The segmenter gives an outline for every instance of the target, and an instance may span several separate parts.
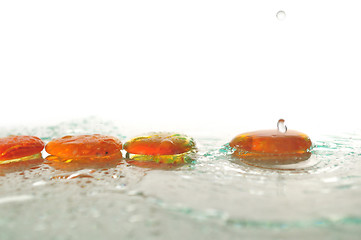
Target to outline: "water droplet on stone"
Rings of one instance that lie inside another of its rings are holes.
[[[283,21],[286,17],[286,13],[283,11],[281,10],[277,12],[276,16],[278,20]]]
[[[287,131],[287,126],[285,125],[285,121],[284,119],[280,119],[277,124],[278,131],[282,133],[286,133]]]

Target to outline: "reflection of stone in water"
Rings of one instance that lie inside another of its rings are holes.
[[[85,157],[83,158],[76,158],[72,159],[68,158],[61,158],[56,156],[50,155],[46,158],[47,162],[45,162],[45,163],[54,168],[58,170],[73,171],[75,171],[83,169],[107,169],[116,167],[121,161],[122,157],[121,153],[115,155],[96,158]]]
[[[135,166],[144,168],[148,168],[166,170],[173,170],[181,167],[185,165],[186,164],[180,164],[174,163],[168,164],[170,163],[161,163],[149,161],[143,161],[131,160],[127,160],[127,164],[128,163]]]
[[[317,163],[316,159],[310,159],[311,155],[312,155],[311,152],[307,152],[302,155],[303,156],[298,156],[294,158],[278,160],[276,155],[274,159],[269,159],[269,158],[265,160],[261,159],[241,159],[237,158],[237,159],[236,163],[238,163],[237,161],[241,161],[241,162],[251,166],[268,169],[281,170],[299,170],[311,167]]]
[[[263,165],[267,166],[268,165],[282,165],[293,164],[308,160],[311,156],[311,152],[305,152],[305,153],[294,155],[290,154],[288,157],[290,158],[280,158],[280,156],[279,155],[267,154],[261,156],[257,156],[257,158],[248,157],[244,158],[240,157],[241,160],[245,162],[250,164]]]
[[[85,169],[86,170],[81,170],[77,172],[70,174],[66,174],[58,175],[51,177],[52,180],[57,179],[65,179],[67,180],[79,178],[94,178],[91,174],[95,172],[95,170],[91,170]]]
[[[38,158],[28,160],[18,161],[9,162],[9,163],[0,164],[0,175],[4,175],[7,173],[18,172],[23,171],[29,169],[35,169],[39,167],[44,161],[45,160],[41,157],[36,157]]]

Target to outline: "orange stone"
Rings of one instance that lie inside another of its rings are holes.
[[[230,147],[234,149],[233,155],[242,159],[249,160],[259,160],[278,164],[293,163],[306,160],[311,156],[311,151],[312,143],[310,139],[306,134],[292,130],[289,130],[283,133],[277,130],[264,130],[252,132],[244,133],[237,136],[229,143]]]
[[[44,148],[44,143],[40,138],[33,136],[7,136],[9,137],[0,138],[0,163],[10,160],[16,159],[23,160],[20,158],[25,158],[29,156],[37,155],[33,157],[41,157],[41,152]]]
[[[98,134],[92,135],[66,136],[60,138],[54,139],[47,144],[45,148],[48,153],[55,156],[66,159],[71,158],[97,158],[116,155],[121,157],[120,151],[122,148],[122,144],[119,139],[111,136],[106,136]]]
[[[146,164],[152,162],[156,163],[157,167],[162,167],[158,164],[180,164],[192,162],[194,158],[195,149],[195,143],[192,138],[185,135],[165,132],[158,133],[153,133],[146,135],[134,138],[128,141],[124,144],[124,148],[127,152],[126,156],[128,163],[133,163],[136,165],[142,164],[146,167],[153,164]]]
[[[172,155],[184,153],[194,149],[195,145],[193,139],[181,134],[163,133],[155,133],[146,136],[142,136],[134,138],[124,144],[124,148],[127,152],[132,154],[149,155]]]

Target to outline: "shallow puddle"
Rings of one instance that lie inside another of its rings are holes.
[[[115,239],[211,239],[251,238],[264,239],[274,238],[278,239],[303,237],[338,239],[357,239],[361,231],[361,135],[356,133],[339,136],[322,136],[314,140],[314,146],[311,158],[305,162],[287,166],[256,167],[233,158],[226,145],[227,139],[215,136],[203,137],[194,136],[198,149],[196,162],[177,167],[167,167],[156,168],[151,165],[139,167],[123,160],[109,166],[95,168],[92,164],[88,169],[70,168],[54,168],[45,161],[40,161],[18,166],[0,166],[0,239],[77,239],[81,238],[94,239],[106,238]],[[129,137],[122,135],[122,129],[111,123],[97,123],[94,119],[75,122],[69,122],[50,127],[8,130],[0,132],[1,136],[9,134],[32,134],[40,137],[45,141],[68,134],[101,133],[118,137],[123,141]]]

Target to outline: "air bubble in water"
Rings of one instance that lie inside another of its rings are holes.
[[[276,16],[278,20],[283,21],[286,17],[286,13],[283,11],[281,10],[277,12]]]
[[[286,133],[287,131],[287,126],[285,124],[285,120],[283,119],[279,119],[278,123],[277,124],[278,131],[282,133]]]

